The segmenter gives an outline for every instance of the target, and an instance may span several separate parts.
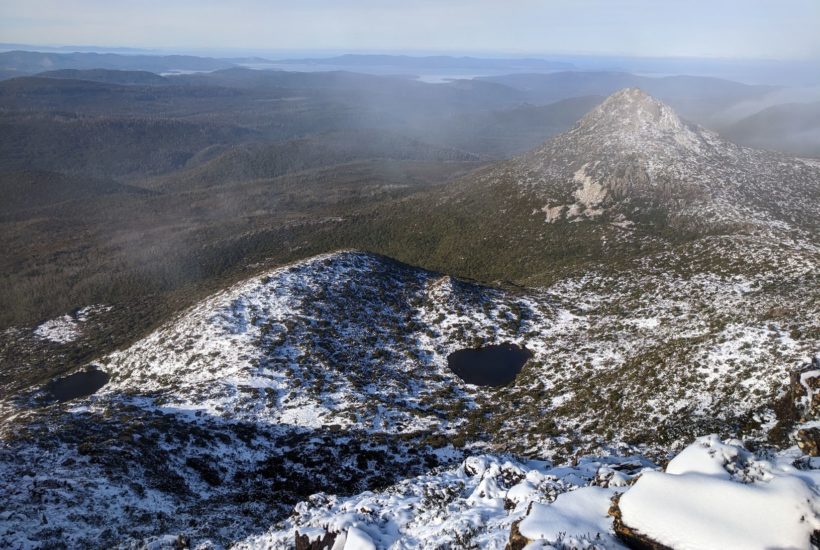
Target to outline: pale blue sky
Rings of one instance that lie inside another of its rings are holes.
[[[622,55],[771,58],[820,58],[820,0],[382,0],[307,0],[294,1],[228,0],[0,0],[0,42],[52,45],[68,44],[156,48],[259,49],[458,52],[513,54],[583,53]]]

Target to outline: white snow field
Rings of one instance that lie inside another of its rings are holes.
[[[67,314],[57,318],[48,320],[35,327],[33,334],[38,338],[58,344],[66,344],[75,341],[81,335],[83,323],[87,321],[90,315],[98,313],[110,309],[110,306],[100,305],[92,305],[78,310],[72,315]]]

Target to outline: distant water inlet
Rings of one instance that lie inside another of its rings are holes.
[[[466,383],[475,385],[496,387],[506,385],[514,381],[516,377],[532,354],[528,349],[512,344],[507,343],[498,345],[490,345],[477,348],[464,349],[453,352],[447,358],[449,368]]]
[[[64,377],[53,380],[46,386],[46,390],[51,397],[61,402],[94,394],[108,382],[110,377],[107,373],[97,369],[89,369]]]

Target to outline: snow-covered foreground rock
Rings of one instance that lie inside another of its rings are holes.
[[[631,541],[650,540],[672,548],[711,548],[734,549],[805,548],[820,542],[820,471],[808,469],[797,469],[789,454],[762,461],[738,445],[722,442],[715,436],[700,439],[667,464],[665,472],[647,472],[618,500],[619,530]]]
[[[764,459],[753,455],[737,442],[723,442],[715,436],[701,437],[668,463],[665,472],[641,456],[582,457],[575,466],[555,467],[545,462],[522,462],[509,458],[488,455],[469,457],[459,467],[409,479],[386,489],[344,498],[319,493],[296,506],[292,515],[268,533],[239,542],[234,549],[293,548],[298,539],[303,546],[325,542],[321,548],[375,548],[379,549],[442,548],[534,549],[539,548],[622,548],[639,543],[652,543],[678,549],[723,549],[810,548],[820,532],[820,471],[794,467],[794,450]]]

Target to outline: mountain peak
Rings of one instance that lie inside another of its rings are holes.
[[[625,88],[613,94],[582,118],[574,131],[600,138],[609,137],[615,141],[631,148],[652,149],[662,143],[673,144],[677,148],[681,147],[693,151],[699,151],[703,139],[702,130],[683,121],[672,108],[638,88]]]
[[[644,104],[656,104],[660,102],[652,96],[637,87],[627,87],[629,88],[624,88],[610,95],[605,101],[611,103],[622,103],[633,104],[637,103]]]
[[[591,111],[571,130],[553,137],[542,146],[502,166],[490,180],[502,181],[514,172],[516,185],[534,192],[548,223],[598,219],[617,222],[644,223],[649,217],[661,213],[680,227],[698,231],[702,228],[773,227],[773,220],[798,228],[815,227],[817,201],[796,201],[792,197],[817,195],[817,166],[769,152],[742,148],[705,129],[682,120],[669,106],[636,88],[628,88],[615,93]],[[794,175],[784,176],[784,166],[789,166]]]
[[[671,107],[649,95],[638,88],[626,88],[611,95],[602,103],[583,118],[580,123],[581,127],[599,129],[603,126],[611,129],[620,128],[634,132],[651,128],[668,131],[683,131],[687,129],[686,125],[678,116]]]

